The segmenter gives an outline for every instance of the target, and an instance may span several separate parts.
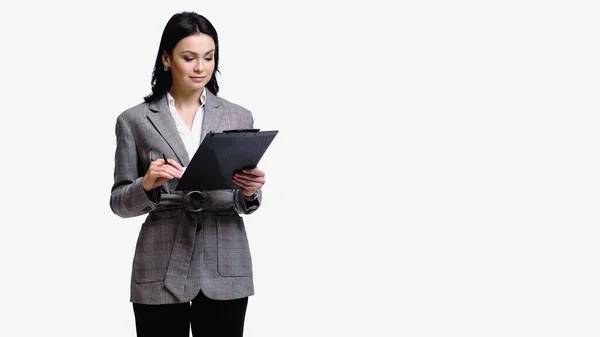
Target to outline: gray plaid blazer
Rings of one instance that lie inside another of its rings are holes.
[[[262,190],[254,202],[247,202],[239,189],[229,190],[205,191],[202,204],[206,209],[199,212],[192,211],[198,207],[188,195],[175,189],[179,179],[171,179],[161,187],[147,193],[143,190],[142,181],[151,161],[161,158],[163,153],[169,158],[177,159],[182,166],[187,166],[190,159],[179,135],[165,96],[156,103],[142,103],[121,113],[116,120],[116,141],[114,183],[111,189],[110,206],[115,215],[125,218],[146,215],[139,233],[132,265],[130,302],[146,304],[165,304],[191,301],[201,290],[210,298],[224,300],[246,297],[254,294],[252,265],[251,256],[243,219],[239,214],[250,214],[259,207],[262,199]],[[202,140],[209,131],[219,132],[230,129],[253,128],[253,118],[251,112],[207,91],[202,129]]]

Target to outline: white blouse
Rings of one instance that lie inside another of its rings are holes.
[[[204,106],[206,99],[206,88],[204,88],[201,98],[201,103],[194,117],[191,130],[186,126],[183,120],[176,110],[174,99],[171,94],[167,92],[168,105],[176,125],[179,134],[188,154],[189,160],[191,160],[200,144],[201,137],[202,123],[204,112]]]

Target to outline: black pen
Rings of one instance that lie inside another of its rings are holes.
[[[170,165],[168,162],[166,155],[163,153],[163,158],[165,162],[165,164],[169,164]]]

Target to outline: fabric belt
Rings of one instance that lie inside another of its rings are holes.
[[[183,208],[189,212],[195,213],[203,211],[216,211],[233,210],[233,193],[229,191],[213,191],[209,192],[195,191],[190,191],[184,194],[161,194],[159,203],[155,209],[152,212],[168,211],[176,209]]]

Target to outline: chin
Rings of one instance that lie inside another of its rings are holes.
[[[200,90],[204,88],[207,83],[208,82],[204,82],[198,83],[193,82],[189,84],[190,89],[196,90]]]

